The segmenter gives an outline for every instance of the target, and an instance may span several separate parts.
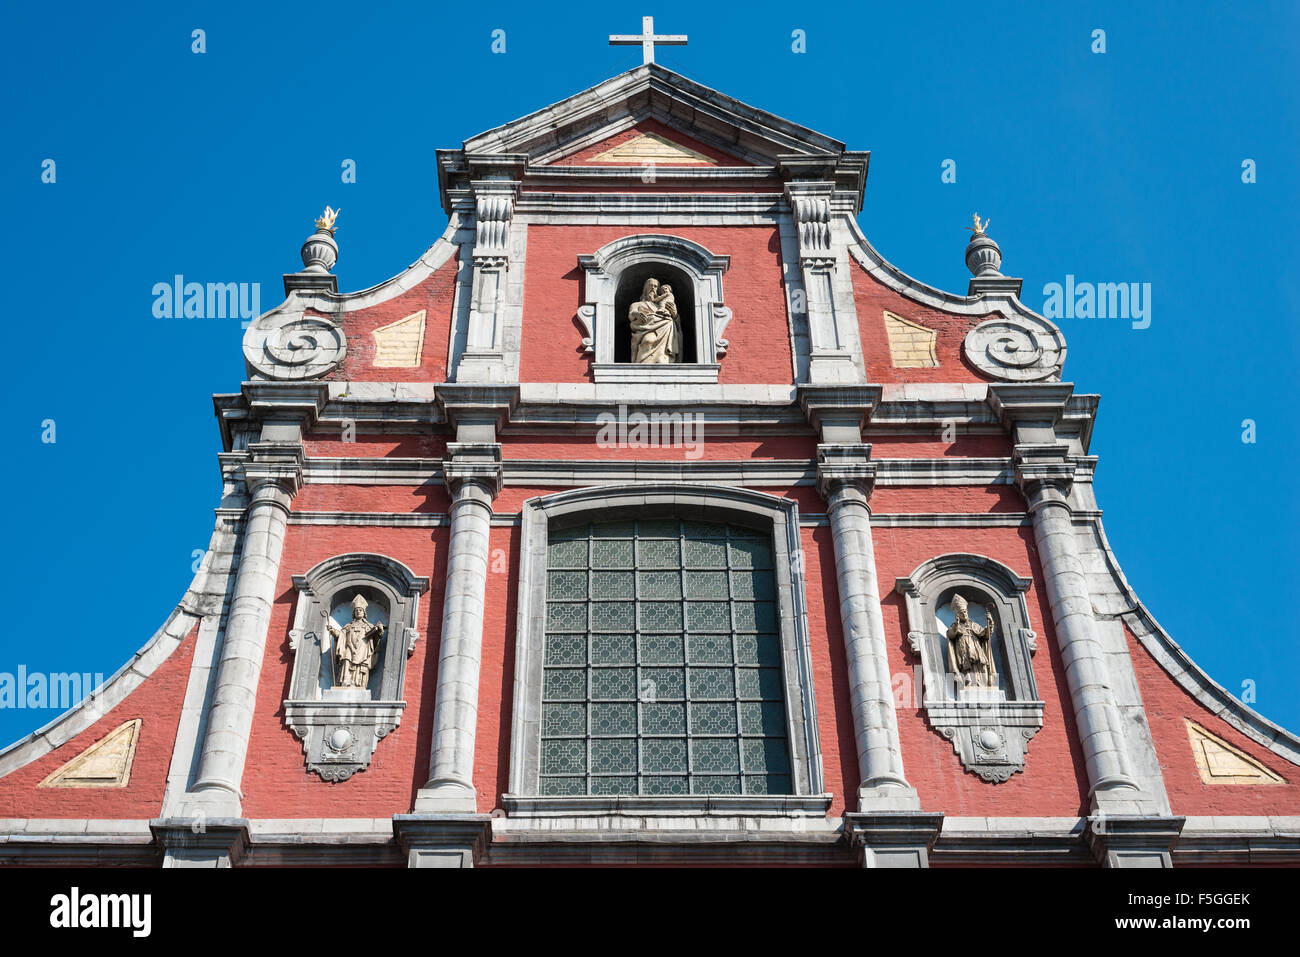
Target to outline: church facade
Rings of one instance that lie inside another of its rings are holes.
[[[339,293],[332,209],[302,247],[303,268],[285,276],[286,301],[252,322],[242,341],[248,376],[238,392],[214,395],[224,487],[207,555],[190,588],[138,654],[81,705],[0,753],[0,863],[173,866],[674,864],[1155,866],[1300,863],[1300,739],[1252,711],[1196,667],[1131,590],[1107,541],[1094,491],[1091,435],[1099,398],[1063,380],[1067,344],[1058,326],[1025,306],[984,221],[970,226],[965,293],[936,290],[882,259],[858,227],[870,156],[650,63],[437,154],[438,184],[448,228],[411,267],[370,290]]]

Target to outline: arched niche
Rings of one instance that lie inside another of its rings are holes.
[[[601,382],[717,383],[720,360],[729,345],[723,335],[732,315],[723,298],[722,278],[729,266],[729,259],[683,237],[663,234],[640,234],[613,240],[591,254],[578,257],[585,279],[585,301],[577,313],[584,330],[583,349],[593,360],[593,379]],[[681,361],[659,365],[632,363],[627,312],[632,303],[639,300],[645,280],[652,277],[672,285],[682,326],[683,344]]]
[[[914,693],[931,726],[950,743],[965,768],[988,782],[999,783],[1024,768],[1028,742],[1043,725],[1044,702],[1040,700],[1031,660],[1037,646],[1025,596],[1033,581],[992,558],[968,553],[948,553],[923,562],[909,576],[896,579],[896,589],[904,598],[907,614],[907,636],[910,649],[920,659],[922,680]],[[977,627],[994,626],[987,647],[995,666],[996,681],[988,687],[972,686],[954,667],[949,636],[953,601],[958,594],[968,603],[970,616]]]
[[[349,553],[329,558],[292,580],[299,594],[289,643],[294,657],[289,697],[284,703],[284,722],[303,743],[306,768],[329,781],[342,781],[367,768],[379,741],[399,725],[404,708],[403,691],[407,659],[416,647],[420,595],[428,590],[429,579],[416,575],[401,562],[373,553]],[[352,620],[352,603],[358,595],[367,600],[366,620],[385,625],[375,649],[374,664],[366,688],[339,688],[328,619],[341,629]]]

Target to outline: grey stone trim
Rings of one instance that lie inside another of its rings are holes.
[[[407,857],[407,867],[464,868],[473,867],[482,856],[485,847],[491,838],[491,819],[488,815],[468,814],[418,814],[396,815],[392,818],[395,840]]]
[[[791,780],[797,795],[821,795],[824,787],[802,563],[793,559],[801,550],[797,503],[750,490],[719,486],[653,482],[630,489],[595,487],[568,491],[526,500],[522,514],[509,788],[512,798],[532,799],[538,792],[541,722],[542,650],[545,630],[546,558],[550,523],[598,514],[605,519],[667,515],[691,519],[738,520],[771,528],[782,646],[786,717],[791,758]],[[654,804],[672,798],[640,798]],[[526,806],[516,803],[517,812],[522,814]]]
[[[413,831],[402,818],[264,819],[235,823],[248,831],[239,866],[392,866],[410,858],[395,836],[395,827],[405,828],[410,845],[413,836],[436,838],[425,843],[448,851],[472,847],[490,819],[490,839],[483,842],[479,865],[630,864],[797,864],[844,866],[854,862],[853,830],[844,818],[824,816],[824,797],[787,798],[784,810],[773,799],[736,797],[730,807],[719,797],[710,798],[710,807],[592,807],[563,817],[561,808],[522,816],[445,815],[440,826],[423,818]],[[946,817],[928,855],[932,864],[1096,866],[1097,860],[1085,834],[1089,819],[1077,817]],[[165,853],[146,820],[0,819],[0,866],[159,866]],[[1188,816],[1170,850],[1174,866],[1300,865],[1300,816]],[[183,842],[198,821],[167,821]],[[217,860],[224,855],[226,837],[212,842]],[[736,803],[767,800],[770,805]],[[1147,828],[1155,838],[1162,828]]]
[[[634,363],[592,362],[591,368],[594,381],[601,384],[652,384],[658,387],[666,385],[690,385],[702,383],[716,384],[721,367],[719,363],[672,363],[659,365]]]
[[[968,817],[946,816],[940,836],[930,853],[931,863],[958,866],[1000,865],[1094,866],[1095,860],[1084,840],[1085,817]]]
[[[675,195],[650,192],[604,193],[546,192],[530,190],[522,194],[518,215],[521,223],[532,225],[562,224],[567,226],[600,225],[634,226],[646,229],[711,226],[778,226],[785,209],[781,193],[725,194],[689,193]],[[626,167],[620,169],[624,182],[638,180],[643,167]],[[656,167],[656,175],[666,167]]]
[[[228,590],[239,526],[218,515],[208,546],[209,561],[200,567],[179,602],[153,636],[119,669],[81,702],[37,730],[0,750],[0,778],[42,757],[87,729],[121,702],[157,670],[180,645],[196,623],[215,624],[221,615]],[[239,490],[227,485],[227,495],[238,501]],[[199,661],[200,649],[195,648],[195,662]]]
[[[643,460],[505,459],[501,464],[506,485],[573,485],[626,483],[632,481],[662,481],[721,482],[750,485],[815,485],[816,468],[812,460]],[[1014,470],[1006,458],[895,459],[874,459],[879,486],[981,486],[1014,484]],[[427,458],[347,458],[315,457],[305,459],[304,480],[311,484],[382,485],[437,485],[442,479],[442,460]]]
[[[1300,816],[1188,816],[1172,853],[1174,866],[1279,865],[1295,866],[1300,863]]]
[[[534,165],[546,164],[650,116],[672,124],[674,118],[689,117],[695,138],[757,166],[780,161],[785,154],[813,155],[830,153],[832,161],[846,150],[843,143],[746,104],[690,80],[654,62],[629,70],[578,94],[464,141],[463,152],[466,158],[478,154],[526,154]],[[446,183],[457,157],[440,150],[440,183]]]
[[[1169,635],[1140,600],[1127,580],[1106,536],[1099,513],[1089,523],[1086,539],[1081,539],[1081,551],[1088,561],[1089,583],[1102,621],[1121,621],[1176,683],[1211,713],[1293,765],[1300,766],[1300,737],[1259,714],[1212,679]],[[1133,704],[1140,709],[1142,699],[1138,695]],[[1126,658],[1128,646],[1121,644]],[[1127,667],[1130,675],[1133,667],[1129,661]]]
[[[1117,814],[1105,814],[1100,812],[1088,817],[1083,835],[1099,864],[1111,868],[1167,868],[1172,866],[1171,850],[1177,841],[1185,821],[1184,817]]]
[[[540,826],[530,819],[569,819],[582,822],[580,827],[592,828],[591,817],[624,819],[621,825],[635,831],[648,818],[686,818],[692,821],[691,827],[698,829],[714,828],[716,820],[740,817],[786,819],[808,814],[824,821],[833,799],[831,794],[787,795],[676,795],[654,796],[627,795],[533,796],[505,794],[501,800],[511,823],[522,821],[521,827],[535,829]]]
[[[290,515],[289,525],[342,526],[346,525],[388,527],[445,527],[450,525],[450,516],[440,513],[296,511]],[[871,527],[1019,527],[1031,524],[1030,515],[1022,512],[996,513],[881,513],[872,513]],[[800,517],[799,527],[821,527],[831,524],[825,513],[803,512]],[[512,527],[520,524],[520,513],[494,512],[491,527]],[[786,482],[746,481],[745,485],[752,487],[766,485],[784,486]],[[1091,521],[1094,515],[1079,516],[1076,512],[1076,523]]]

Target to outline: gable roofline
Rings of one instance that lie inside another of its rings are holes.
[[[525,153],[534,158],[541,147],[563,147],[557,133],[593,116],[608,119],[611,106],[641,97],[658,95],[680,106],[665,115],[713,129],[712,123],[699,124],[699,118],[717,120],[772,144],[771,156],[780,153],[815,154],[839,154],[846,150],[844,143],[704,86],[657,63],[643,64],[542,109],[466,139],[461,146],[466,153]]]
[[[846,150],[845,143],[711,89],[658,64],[643,64],[544,108],[466,139],[460,148],[437,150],[438,183],[442,205],[449,213],[454,205],[451,194],[478,178],[514,179],[555,173],[558,168],[575,179],[599,169],[603,178],[640,175],[640,166],[558,167],[549,164],[650,118],[689,135],[701,143],[735,157],[749,165],[710,167],[715,177],[751,181],[756,175],[784,179],[824,179],[854,195],[856,208],[861,207],[870,153]]]

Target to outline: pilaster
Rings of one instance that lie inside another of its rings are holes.
[[[511,266],[510,240],[515,208],[521,185],[522,168],[516,156],[487,156],[470,158],[471,181],[469,185],[475,213],[475,241],[472,253],[471,303],[464,351],[455,370],[456,382],[504,382],[509,378],[505,350],[507,283]]]

